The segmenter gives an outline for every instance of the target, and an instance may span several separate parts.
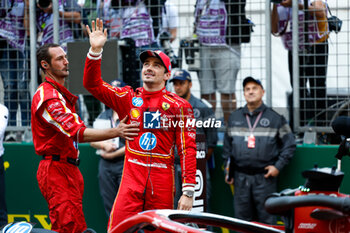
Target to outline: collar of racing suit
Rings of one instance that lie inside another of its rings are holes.
[[[166,93],[166,89],[165,87],[158,91],[156,91],[150,92],[146,90],[142,87],[141,88],[137,88],[137,94],[141,94],[142,92],[142,94],[147,96],[148,95],[152,95],[152,96],[160,94]]]
[[[49,77],[46,76],[45,78],[47,82],[51,84],[60,94],[72,104],[72,106],[75,106],[76,102],[78,99],[78,97],[74,95],[70,92],[66,88]]]

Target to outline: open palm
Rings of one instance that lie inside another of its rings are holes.
[[[103,21],[98,18],[97,17],[96,22],[93,19],[91,26],[91,31],[88,25],[86,27],[89,37],[89,39],[92,51],[95,52],[100,52],[104,45],[107,40],[107,29],[104,29],[103,31]]]

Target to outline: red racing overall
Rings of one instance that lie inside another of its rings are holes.
[[[123,220],[144,210],[159,209],[173,209],[175,187],[174,182],[174,150],[176,145],[180,159],[182,170],[183,190],[194,190],[196,169],[196,159],[195,128],[192,124],[187,125],[185,123],[194,119],[192,107],[188,102],[163,88],[162,90],[154,92],[148,92],[143,88],[139,88],[135,91],[130,87],[116,88],[101,80],[101,59],[93,59],[87,58],[85,65],[84,80],[84,87],[97,98],[117,112],[121,119],[128,115],[130,122],[140,122],[140,134],[131,141],[126,141],[126,151],[123,175],[120,187],[110,216],[108,230],[110,231]]]
[[[75,104],[78,98],[73,95],[64,87],[46,76],[46,81],[39,86],[33,98],[31,112],[33,140],[36,154],[44,156],[38,167],[37,176],[39,187],[48,204],[49,210],[49,214],[52,225],[52,230],[62,233],[81,233],[87,228],[82,207],[82,201],[84,186],[83,176],[77,166],[73,164],[76,160],[78,156],[77,141],[82,141],[84,131],[86,128],[84,124],[75,112]]]

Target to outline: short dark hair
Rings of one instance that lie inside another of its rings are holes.
[[[49,52],[49,48],[60,47],[60,45],[53,43],[49,43],[41,46],[37,51],[36,56],[37,54],[37,59],[38,65],[41,69],[45,70],[41,65],[41,61],[43,60],[47,62],[49,64],[51,64],[51,56]]]

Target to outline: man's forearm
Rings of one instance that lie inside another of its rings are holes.
[[[117,150],[113,152],[108,153],[108,158],[112,159],[124,156],[125,154],[125,146],[121,148],[120,148]]]
[[[273,8],[271,14],[271,32],[273,33],[277,33],[278,31],[278,23],[279,19],[277,9],[277,5],[275,4],[273,4]]]
[[[105,145],[106,142],[104,141],[94,141],[90,143],[91,146],[96,149],[104,149]]]
[[[95,129],[87,128],[84,132],[83,137],[83,141],[85,142],[100,141],[109,139],[117,137],[121,136],[120,135],[119,129],[115,128],[107,129]]]

